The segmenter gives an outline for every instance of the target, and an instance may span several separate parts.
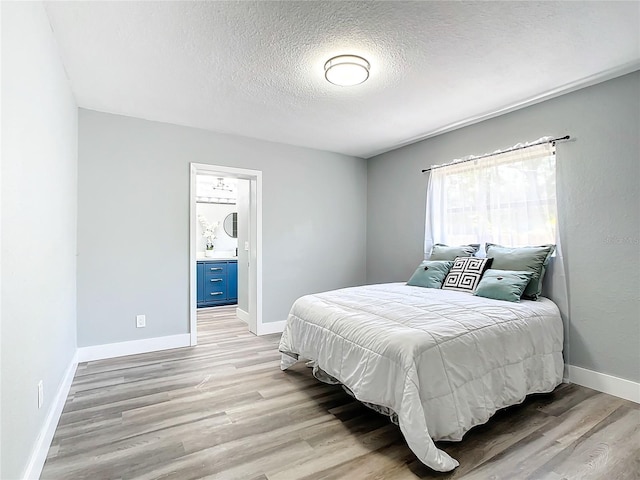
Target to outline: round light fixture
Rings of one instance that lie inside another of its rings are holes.
[[[368,61],[361,57],[353,55],[341,55],[332,58],[327,61],[324,66],[325,72],[325,78],[331,83],[340,86],[351,86],[360,84],[367,80],[369,76],[370,65]]]

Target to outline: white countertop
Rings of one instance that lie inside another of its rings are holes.
[[[239,257],[225,256],[217,257],[213,257],[197,256],[196,260],[199,261],[237,261]]]

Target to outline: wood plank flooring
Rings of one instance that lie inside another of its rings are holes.
[[[375,479],[386,480],[423,479],[547,479],[640,479],[640,405],[574,385],[562,385],[549,395],[533,395],[522,404],[498,412],[488,424],[472,429],[460,443],[441,442],[437,445],[461,462],[453,473],[437,473],[422,465],[408,448],[397,426],[355,401],[338,387],[326,385],[316,381],[301,361],[285,373],[279,370],[278,335],[254,337],[234,315],[235,307],[221,307],[199,311],[199,346],[80,364],[42,472],[42,479],[195,479],[292,480]]]

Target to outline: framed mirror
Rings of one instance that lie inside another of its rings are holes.
[[[233,238],[237,238],[237,212],[234,212],[228,215],[227,215],[223,222],[223,227],[226,234]]]

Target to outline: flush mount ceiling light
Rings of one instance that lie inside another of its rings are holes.
[[[370,65],[368,61],[361,57],[353,55],[341,55],[332,58],[327,61],[324,66],[325,72],[325,78],[331,83],[340,86],[351,86],[360,84],[367,80],[369,76]]]

